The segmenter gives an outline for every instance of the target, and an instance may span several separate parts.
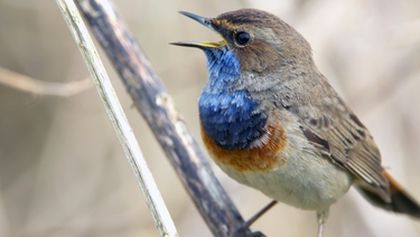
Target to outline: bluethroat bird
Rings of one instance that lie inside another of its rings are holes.
[[[208,60],[208,82],[203,90],[198,103],[203,141],[211,156],[224,172],[237,181],[261,191],[274,200],[271,204],[246,224],[248,225],[277,201],[303,209],[316,211],[318,220],[318,237],[322,235],[329,208],[354,185],[372,204],[397,213],[403,213],[420,219],[420,206],[392,177],[381,165],[381,156],[378,148],[368,130],[318,70],[314,62],[309,43],[292,27],[274,15],[263,11],[252,9],[243,9],[224,13],[214,18],[207,18],[186,12],[180,13],[221,34],[223,40],[219,42],[179,42],[174,45],[199,48],[203,50]]]

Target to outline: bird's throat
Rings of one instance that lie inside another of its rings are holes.
[[[235,89],[235,85],[240,78],[240,63],[234,54],[226,48],[220,48],[216,49],[206,49],[205,52],[208,60],[209,80],[199,99],[199,108],[200,118],[204,131],[216,144],[225,149],[246,149],[251,147],[253,143],[263,135],[267,117],[259,109],[259,103],[252,98],[246,90],[242,89]]]

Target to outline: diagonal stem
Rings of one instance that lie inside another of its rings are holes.
[[[137,42],[119,15],[115,10],[110,0],[76,0],[77,6],[89,24],[91,31],[103,48],[119,75],[135,106],[148,124],[160,144],[172,166],[173,166],[181,181],[213,235],[219,237],[230,237],[238,227],[245,222],[235,206],[216,178],[203,151],[191,135],[182,119],[174,108],[172,101],[160,79],[145,56]],[[248,236],[251,231],[246,227],[243,237]]]
[[[80,50],[91,75],[94,80],[100,97],[116,132],[125,154],[136,176],[139,185],[145,196],[149,208],[154,218],[155,224],[159,231],[162,237],[178,237],[177,231],[159,191],[152,175],[145,161],[131,127],[128,122],[124,112],[100,58],[99,57],[92,40],[75,4],[72,0],[58,0],[56,1],[67,24]]]

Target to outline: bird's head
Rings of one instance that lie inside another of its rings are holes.
[[[252,9],[242,9],[236,11],[226,12],[214,18],[208,18],[200,16],[187,12],[179,12],[182,14],[217,32],[222,36],[223,40],[219,42],[178,42],[173,44],[181,46],[194,47],[202,49],[206,51],[215,51],[219,50],[226,51],[230,51],[236,57],[240,64],[241,71],[250,72],[262,72],[274,70],[282,66],[290,64],[312,64],[311,48],[305,39],[296,31],[286,23],[274,15],[260,10]]]

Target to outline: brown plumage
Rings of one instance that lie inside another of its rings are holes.
[[[298,117],[302,131],[309,141],[319,148],[319,152],[330,159],[338,166],[348,171],[354,176],[356,185],[364,192],[369,192],[369,199],[385,209],[420,217],[420,210],[419,205],[399,187],[389,174],[385,172],[381,164],[381,155],[370,133],[329,84],[323,75],[318,72],[313,62],[310,46],[302,36],[286,23],[271,14],[253,9],[243,9],[237,11],[225,13],[217,17],[215,21],[221,23],[219,27],[229,29],[254,31],[257,27],[257,32],[264,31],[273,32],[279,41],[274,44],[266,40],[268,33],[262,33],[263,37],[256,36],[254,42],[247,47],[235,49],[245,71],[262,72],[267,73],[267,69],[280,71],[283,73],[277,75],[284,78],[278,78],[278,88],[272,90],[275,96],[274,103],[279,102],[290,112]],[[294,78],[301,80],[300,82],[295,82]],[[268,98],[273,98],[270,94]]]
[[[210,105],[218,104],[217,98],[222,98],[240,111],[249,111],[249,115],[263,115],[256,118],[267,117],[267,123],[263,129],[252,124],[248,129],[265,132],[251,144],[257,143],[265,136],[270,135],[271,146],[253,148],[227,149],[216,145],[217,139],[207,137],[207,131],[203,131],[204,141],[213,157],[225,172],[239,182],[257,189],[274,199],[300,208],[317,211],[319,224],[319,236],[322,236],[322,229],[329,207],[345,194],[353,183],[373,204],[384,209],[420,218],[420,205],[382,168],[380,152],[369,131],[340,97],[317,68],[313,60],[310,45],[297,31],[276,16],[266,12],[253,9],[243,9],[222,14],[215,18],[205,18],[189,13],[182,13],[218,32],[224,38],[224,42],[214,43],[176,43],[177,45],[202,48],[210,55],[211,65],[238,60],[240,64],[240,72],[235,72],[230,68],[210,72],[210,78],[213,82],[206,86],[206,100]],[[207,110],[206,115],[213,119],[232,112],[232,107],[225,106],[220,109]],[[235,101],[239,93],[245,94],[248,104]],[[219,81],[225,83],[220,91],[215,85]],[[256,109],[250,110],[249,102],[258,105]],[[225,133],[234,136],[235,132],[227,129]],[[240,115],[236,122],[241,123]],[[231,77],[237,73],[236,79]]]

